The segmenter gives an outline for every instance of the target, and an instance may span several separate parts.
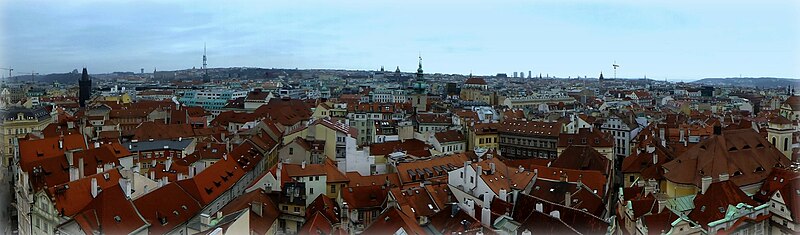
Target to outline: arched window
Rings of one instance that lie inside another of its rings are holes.
[[[783,151],[787,151],[788,149],[788,137],[786,138],[784,138],[783,149]]]
[[[774,136],[772,139],[772,144],[775,146],[777,146],[776,138]]]

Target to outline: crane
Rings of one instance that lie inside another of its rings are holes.
[[[615,60],[614,63],[613,62],[612,66],[614,70],[614,79],[618,78],[616,76],[616,71],[618,67],[619,67],[621,66],[617,64]]]
[[[12,71],[15,69],[9,68],[0,68],[0,69],[4,70],[8,70],[9,76],[10,79],[12,75]]]

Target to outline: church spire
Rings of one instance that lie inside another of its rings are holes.
[[[417,72],[417,79],[423,79],[423,75],[422,62],[422,58],[420,54],[419,59],[419,64]]]

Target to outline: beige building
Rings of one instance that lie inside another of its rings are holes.
[[[0,141],[2,141],[0,149],[0,154],[2,157],[2,166],[8,166],[12,161],[17,144],[17,139],[22,137],[29,133],[41,131],[48,125],[53,122],[54,117],[45,109],[41,107],[30,109],[19,106],[15,106],[4,109],[0,109],[0,117],[3,117],[0,121]]]

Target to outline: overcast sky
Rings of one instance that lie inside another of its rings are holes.
[[[505,1],[488,3],[473,1],[221,1],[97,1],[81,0],[59,1],[24,1],[0,0],[0,67],[12,67],[17,72],[36,71],[40,73],[66,72],[86,66],[91,73],[131,71],[175,70],[202,66],[203,43],[208,45],[208,67],[229,67],[377,69],[384,65],[387,70],[416,70],[418,53],[422,54],[425,72],[490,74],[528,71],[565,77],[585,76],[596,77],[602,70],[606,77],[613,76],[612,62],[621,64],[616,76],[692,80],[704,77],[753,76],[800,77],[800,1],[638,1]]]

